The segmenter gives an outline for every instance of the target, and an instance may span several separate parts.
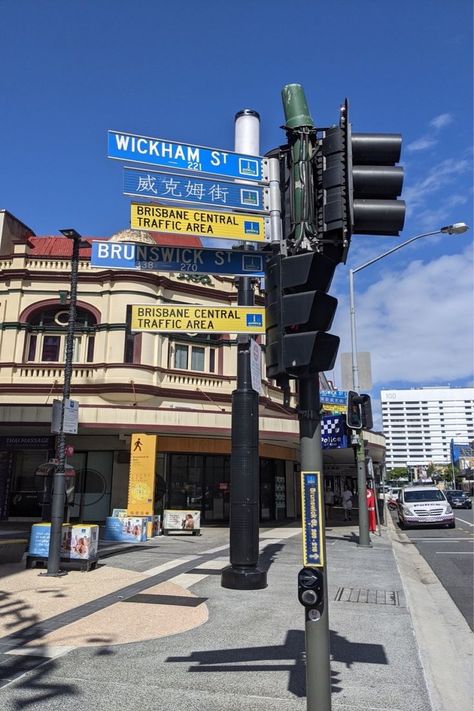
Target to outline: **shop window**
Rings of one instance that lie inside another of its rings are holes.
[[[175,369],[188,370],[203,372],[206,370],[206,350],[208,350],[208,367],[210,372],[214,372],[210,368],[210,358],[209,349],[199,346],[179,344],[178,343],[174,345],[174,356],[172,365]],[[214,360],[214,368],[215,366],[215,358]]]

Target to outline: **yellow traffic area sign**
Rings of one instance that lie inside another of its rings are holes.
[[[259,215],[247,214],[236,214],[228,212],[216,212],[191,208],[138,203],[131,203],[131,229],[156,231],[161,233],[194,235],[204,237],[251,241],[265,241],[265,226],[269,219]]]
[[[183,304],[168,304],[166,305],[132,305],[131,312],[131,331],[172,332],[181,331],[188,332],[243,333],[265,333],[265,307],[247,306],[230,307],[222,306],[210,306]]]

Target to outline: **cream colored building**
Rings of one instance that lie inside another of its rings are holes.
[[[92,268],[89,247],[80,249],[74,355],[71,397],[79,403],[79,434],[66,437],[75,453],[67,459],[77,472],[75,504],[72,510],[72,520],[103,521],[113,508],[125,508],[127,499],[130,435],[136,431],[157,435],[158,449],[156,466],[158,503],[172,508],[201,507],[204,521],[228,520],[229,506],[231,395],[236,386],[236,336],[231,334],[131,333],[129,325],[131,304],[183,303],[233,306],[238,302],[234,279],[226,277]],[[44,484],[34,472],[55,452],[51,424],[53,400],[62,398],[64,350],[67,329],[72,242],[64,237],[40,237],[4,209],[0,216],[0,518],[39,517],[38,493]],[[284,407],[281,390],[265,380],[265,368],[262,362],[263,381],[260,402],[260,512],[262,520],[297,517],[299,505],[296,466],[298,458],[298,423],[294,410]],[[154,242],[159,237],[135,232],[132,237]],[[130,233],[120,233],[110,239],[130,242]],[[368,432],[380,452],[384,442]],[[263,305],[263,295],[256,291],[256,303]],[[347,449],[346,458],[350,465],[352,451]],[[189,245],[198,246],[194,238],[189,238]]]

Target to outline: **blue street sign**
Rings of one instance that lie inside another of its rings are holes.
[[[320,390],[320,403],[329,403],[342,405],[347,407],[347,401],[348,391],[342,390]]]
[[[161,201],[180,202],[234,208],[256,212],[261,212],[265,210],[264,199],[268,193],[268,188],[264,188],[258,185],[244,185],[240,183],[219,181],[199,176],[183,175],[128,167],[124,167],[124,194],[139,197],[144,196]]]
[[[322,477],[319,471],[312,472],[301,472],[302,519],[303,547],[303,565],[306,567],[324,567],[323,531],[323,495],[321,481]]]
[[[150,271],[166,271],[195,273],[264,276],[263,254],[233,250],[223,250],[153,245],[138,243],[126,243],[106,241],[92,241],[91,266],[98,268],[127,269]]]
[[[265,182],[269,177],[263,173],[267,161],[260,157],[253,156],[193,145],[109,130],[108,135],[108,157],[116,159],[155,165],[167,168],[194,171],[249,181]]]

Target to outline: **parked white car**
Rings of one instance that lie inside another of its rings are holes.
[[[400,527],[406,527],[430,524],[437,524],[446,526],[450,528],[455,528],[455,520],[453,511],[443,491],[433,486],[408,486],[401,489],[399,494],[397,503],[398,517]]]

